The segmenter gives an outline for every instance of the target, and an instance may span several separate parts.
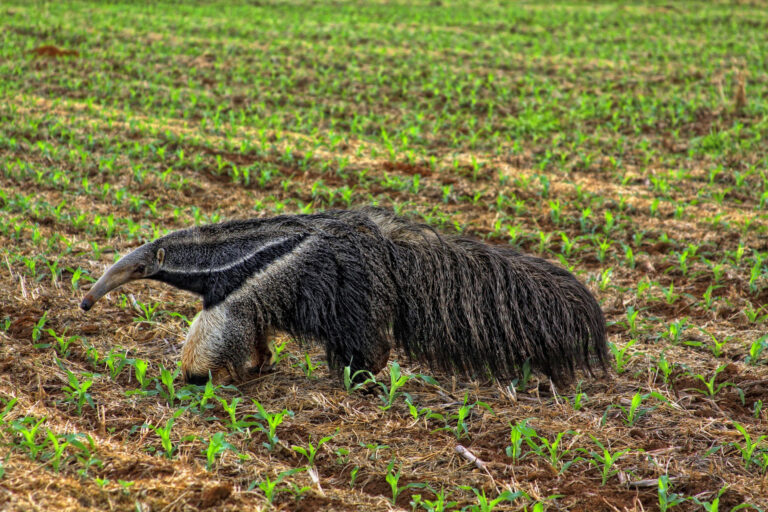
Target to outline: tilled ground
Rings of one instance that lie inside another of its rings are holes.
[[[127,5],[4,6],[0,115],[0,505],[7,510],[237,510],[273,507],[288,510],[426,510],[444,494],[450,510],[476,506],[507,491],[520,495],[497,504],[495,509],[618,510],[701,509],[719,499],[720,510],[768,508],[768,365],[768,240],[766,152],[766,77],[754,39],[768,23],[761,6],[554,6],[551,16],[538,7],[464,6],[441,1],[433,4],[308,6],[273,5],[132,7]],[[609,323],[612,358],[608,375],[583,376],[572,386],[556,390],[541,374],[510,384],[458,379],[396,357],[408,380],[388,404],[384,387],[348,392],[327,371],[322,350],[278,334],[273,343],[283,347],[274,372],[209,393],[173,378],[187,324],[201,307],[194,297],[157,284],[135,283],[107,296],[88,315],[77,308],[85,289],[119,256],[167,231],[218,220],[370,205],[385,206],[440,228],[515,247],[569,266],[599,298]],[[285,412],[272,437],[255,400],[270,414]],[[524,436],[516,456],[514,432]]]

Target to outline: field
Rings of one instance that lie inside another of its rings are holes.
[[[0,510],[524,510],[531,511],[768,510],[768,75],[765,64],[766,2],[668,2],[633,5],[431,1],[184,3],[25,2],[5,0],[0,9]],[[365,391],[348,388],[330,376],[321,348],[276,336],[276,371],[236,386],[226,382],[201,387],[183,384],[177,365],[187,326],[201,306],[196,297],[156,283],[138,282],[112,293],[87,314],[77,307],[88,286],[121,255],[169,231],[219,220],[373,205],[389,208],[448,233],[458,232],[550,259],[572,270],[598,297],[608,320],[611,357],[609,375],[582,375],[575,385],[555,389],[545,376],[523,372],[515,382],[467,381],[410,362],[402,353]]]

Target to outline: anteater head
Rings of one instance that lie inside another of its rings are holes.
[[[150,278],[160,272],[165,260],[166,250],[160,244],[150,243],[140,247],[124,257],[110,267],[92,287],[83,299],[80,306],[83,310],[88,311],[96,301],[111,291],[129,282],[139,279]]]
[[[299,245],[309,237],[308,233],[285,230],[271,230],[258,220],[231,222],[182,230],[172,233],[140,247],[117,262],[101,277],[81,302],[81,309],[89,310],[97,300],[115,288],[132,281],[145,278],[160,281],[201,296],[205,308],[213,307],[222,302],[242,286],[247,279],[260,272],[280,268],[276,264],[299,249]]]
[[[292,262],[303,253],[312,236],[297,227],[273,229],[257,219],[197,227],[174,232],[138,248],[118,261],[104,273],[83,299],[80,306],[87,311],[104,295],[127,283],[140,279],[156,280],[196,294],[203,298],[203,313],[192,323],[182,355],[182,368],[188,381],[200,382],[222,370],[228,370],[231,377],[241,380],[256,370],[260,371],[269,366],[270,356],[265,330],[269,326],[265,318],[254,318],[253,294],[263,288],[263,301],[275,309],[288,288],[284,278]]]

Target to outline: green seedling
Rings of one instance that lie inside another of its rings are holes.
[[[430,512],[445,512],[458,506],[458,501],[448,501],[448,499],[450,492],[441,487],[438,491],[427,484],[427,488],[434,496],[434,500],[423,499],[421,495],[417,494],[411,496],[412,499],[410,503],[414,510],[418,507]]]
[[[314,373],[320,367],[322,363],[314,364],[311,359],[310,355],[308,352],[304,354],[304,359],[297,364],[302,370],[306,378],[310,379],[315,378]]]
[[[510,446],[506,447],[506,453],[515,463],[523,457],[522,448],[523,448],[523,444],[526,440],[537,436],[536,430],[527,425],[528,419],[519,420],[515,425],[510,424],[511,431],[510,434]]]
[[[69,357],[70,353],[70,347],[72,343],[81,338],[78,336],[66,336],[66,328],[62,335],[57,335],[54,330],[49,328],[45,331],[55,340],[56,344],[54,346],[59,356],[64,358]]]
[[[667,475],[661,475],[658,480],[658,491],[657,491],[659,503],[660,511],[664,512],[686,501],[686,498],[678,494],[671,491],[670,480]]]
[[[94,466],[101,468],[103,464],[96,454],[97,448],[95,441],[90,434],[75,433],[68,436],[69,446],[75,450],[74,456],[81,468],[77,472],[82,477],[86,477],[91,467]]]
[[[728,365],[724,364],[717,368],[711,376],[707,378],[700,374],[693,374],[689,373],[689,375],[699,380],[704,384],[705,388],[691,388],[691,390],[697,391],[709,397],[713,397],[719,393],[723,389],[730,386],[737,387],[732,382],[722,382],[718,384],[716,383],[717,377]]]
[[[661,373],[663,380],[664,384],[669,384],[669,379],[673,371],[673,367],[666,358],[663,350],[656,360],[656,364],[657,372]]]
[[[257,482],[253,482],[249,485],[248,490],[252,490],[253,488],[257,487],[264,493],[265,497],[270,504],[274,503],[274,500],[279,489],[277,487],[285,478],[303,470],[306,468],[296,468],[279,473],[275,480],[271,480],[268,475],[267,475],[263,481]],[[299,494],[303,493],[307,488],[301,489]]]
[[[619,404],[613,404],[609,406],[603,416],[602,422],[604,425],[608,412],[613,408],[617,408],[621,410],[624,415],[622,419],[629,426],[633,426],[643,417],[657,408],[657,406],[651,407],[641,407],[644,401],[651,397],[668,404],[669,402],[664,396],[657,392],[653,392],[642,394],[638,392],[633,395],[630,405],[626,407]]]
[[[130,495],[130,489],[135,485],[135,481],[128,481],[120,479],[118,479],[118,483],[122,489],[123,494],[126,495]]]
[[[375,378],[375,377],[370,371],[364,370],[358,370],[353,374],[351,374],[351,366],[346,366],[343,371],[343,384],[346,391],[350,393],[371,384],[377,385],[378,383]],[[362,377],[366,377],[363,380]]]
[[[395,473],[394,468],[397,460],[393,457],[387,467],[387,472],[385,478],[386,482],[389,484],[392,493],[391,504],[395,507],[398,496],[405,490],[413,488],[419,488],[424,486],[424,484],[413,483],[409,483],[403,486],[399,486],[399,482],[401,475],[400,467]]]
[[[668,325],[667,332],[663,336],[667,337],[673,344],[679,343],[681,337],[686,329],[688,328],[687,317],[682,319],[676,320],[672,322]]]
[[[93,379],[98,374],[87,373],[83,373],[84,380],[80,382],[74,373],[64,368],[67,375],[68,385],[63,387],[62,390],[67,397],[66,402],[70,402],[75,404],[76,410],[78,416],[82,415],[82,408],[86,403],[94,410],[95,406],[92,396],[88,391],[93,384]]]
[[[238,404],[243,400],[239,397],[233,397],[230,403],[224,398],[218,397],[218,400],[224,410],[228,416],[228,423],[226,424],[227,428],[234,432],[246,431],[253,426],[258,425],[258,422],[248,421],[242,419],[238,420],[236,411]]]
[[[31,460],[36,460],[38,456],[47,446],[47,440],[38,444],[37,437],[38,431],[41,425],[46,421],[46,416],[37,420],[32,417],[24,417],[13,421],[11,428],[12,433],[21,435],[21,441],[20,446],[28,452]]]
[[[45,311],[42,316],[38,319],[37,323],[33,326],[32,333],[31,337],[33,342],[39,341],[41,337],[44,332],[44,327],[47,321],[48,311]],[[42,346],[37,348],[44,348],[48,346],[42,347]]]
[[[317,454],[317,452],[323,445],[334,437],[338,431],[332,435],[323,437],[318,441],[317,446],[314,446],[311,441],[311,434],[306,449],[305,447],[293,445],[292,449],[298,453],[305,456],[308,460],[307,467],[310,468],[314,466],[314,460]]]
[[[79,282],[83,276],[84,270],[79,267],[76,269],[69,269],[72,273],[71,280],[71,286],[73,291],[76,291],[79,287]]]
[[[140,322],[147,323],[151,324],[156,322],[159,317],[159,309],[160,303],[156,303],[152,304],[148,303],[144,303],[137,300],[135,300],[135,304],[140,312],[140,316],[134,318],[134,322]]]
[[[378,460],[378,451],[385,449],[389,449],[389,446],[376,443],[368,443],[360,442],[360,446],[368,449],[370,453],[369,458],[371,460]]]
[[[527,358],[522,365],[519,371],[520,372],[520,376],[513,379],[510,384],[511,391],[517,390],[518,391],[525,391],[528,389],[532,375],[531,362],[530,358]]]
[[[587,459],[589,463],[600,469],[601,473],[601,485],[604,486],[609,478],[617,474],[619,470],[613,468],[617,460],[631,450],[628,448],[613,453],[607,448],[594,436],[589,436],[598,447],[600,451],[589,451],[582,449],[591,458]]]
[[[0,410],[0,425],[4,425],[6,421],[6,417],[13,409],[17,402],[17,398],[11,398],[5,399],[7,398],[0,397],[0,405],[2,405],[2,410]]]
[[[466,510],[473,512],[492,512],[497,506],[503,502],[512,502],[521,497],[527,497],[523,491],[517,491],[513,492],[507,489],[502,492],[495,498],[491,500],[487,497],[484,489],[479,490],[474,487],[468,486],[460,486],[458,487],[464,490],[471,491],[476,495],[477,504],[469,506]]]
[[[582,380],[578,382],[576,392],[573,399],[569,400],[576,411],[582,409],[583,405],[587,402],[589,398],[587,394],[581,391]]]
[[[66,439],[66,437],[61,437],[57,435],[49,429],[47,431],[47,445],[52,450],[49,461],[54,472],[58,473],[62,459],[63,454],[69,445],[69,443]]]
[[[750,435],[742,425],[734,421],[731,423],[742,435],[744,439],[744,444],[732,443],[730,444],[737,448],[741,454],[744,462],[745,469],[749,469],[751,463],[756,450],[760,447],[760,452],[768,452],[768,446],[764,441],[768,439],[768,435],[763,435],[759,437],[753,442]]]
[[[112,349],[104,360],[103,362],[109,371],[110,378],[113,380],[121,373],[124,368],[132,363],[132,361],[126,357],[126,354],[116,351],[118,349]]]
[[[174,382],[180,374],[180,369],[177,367],[175,371],[171,372],[162,365],[160,366],[161,372],[160,381],[156,385],[157,392],[167,401],[169,406],[173,407],[177,397],[177,395]]]
[[[468,394],[465,393],[464,400],[457,413],[446,415],[434,412],[429,413],[427,417],[430,419],[437,419],[443,421],[445,426],[433,430],[432,432],[443,431],[449,431],[459,440],[463,439],[470,436],[469,429],[467,421],[474,407],[478,405],[485,408],[490,411],[490,407],[486,403],[478,401],[472,404],[468,404]]]
[[[150,381],[147,379],[146,374],[148,367],[147,361],[140,359],[133,360],[134,374],[140,386],[140,389],[144,389],[149,385]]]
[[[212,469],[216,459],[220,454],[227,450],[238,452],[233,445],[226,441],[226,432],[217,432],[210,437],[206,448],[204,451],[207,463],[205,468],[209,471]]]
[[[752,342],[748,347],[748,355],[745,360],[748,364],[753,365],[757,365],[760,359],[763,352],[768,346],[768,335],[764,335],[759,339]]]
[[[402,374],[399,364],[394,360],[389,367],[390,384],[388,386],[381,382],[377,383],[384,390],[384,395],[379,395],[385,405],[379,406],[382,410],[389,410],[394,404],[396,399],[401,395],[406,397],[406,400],[410,400],[410,395],[399,390],[411,379],[411,376]]]
[[[356,466],[351,470],[350,475],[349,487],[353,489],[359,470],[359,466]]]
[[[562,448],[562,441],[565,435],[575,436],[576,432],[568,430],[568,431],[558,433],[553,441],[550,441],[546,438],[536,434],[528,437],[524,440],[532,452],[545,459],[553,469],[558,470],[558,474],[562,474],[575,462],[582,459],[579,457],[566,462],[563,460],[572,450]]]
[[[164,426],[149,425],[161,439],[161,444],[163,448],[163,452],[166,458],[172,459],[177,448],[171,441],[171,431],[176,419],[184,413],[185,409],[177,409],[174,413],[166,422]],[[194,438],[194,436],[187,436],[184,440],[189,440]]]
[[[620,349],[613,343],[609,341],[608,346],[614,358],[616,372],[620,374],[626,371],[626,366],[632,358],[641,353],[636,351],[629,352],[629,349],[638,341],[635,339],[631,339],[624,347]]]
[[[675,293],[674,288],[674,283],[670,282],[669,288],[662,288],[663,293],[667,304],[672,305],[680,298],[680,294]]]
[[[710,349],[711,353],[717,358],[722,357],[723,355],[723,349],[728,342],[733,338],[729,336],[724,338],[720,341],[712,334],[708,332],[703,329],[699,328],[699,332],[700,331],[708,336],[711,340],[711,344],[706,344],[705,342],[693,341],[689,341],[685,342],[686,345],[691,346],[699,347],[704,346]]]
[[[727,484],[721,488],[717,493],[713,500],[714,501],[709,502],[699,498],[697,495],[690,498],[696,504],[702,507],[705,512],[719,512],[719,501],[723,494],[728,488]],[[735,511],[733,510],[744,508],[745,504],[741,504],[740,506],[731,508],[731,512]]]
[[[261,443],[271,452],[279,442],[276,432],[277,427],[281,424],[286,416],[293,417],[293,412],[286,409],[275,413],[269,413],[256,399],[252,399],[253,404],[257,407],[258,413],[258,417],[266,422],[267,426],[265,427],[260,424],[257,424],[257,428],[263,432],[267,437],[267,442]]]
[[[291,355],[290,354],[287,349],[288,342],[286,341],[280,342],[282,343],[272,345],[273,363],[275,365],[277,365],[287,357]]]

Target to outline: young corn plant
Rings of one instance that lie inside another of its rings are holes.
[[[385,404],[378,407],[383,410],[388,410],[393,406],[397,398],[401,396],[405,396],[407,400],[411,399],[410,395],[400,390],[412,377],[409,375],[402,374],[399,364],[394,360],[389,367],[389,372],[390,382],[388,386],[382,382],[377,382],[384,392],[384,395],[380,395],[380,397]]]
[[[236,447],[226,441],[226,432],[217,432],[210,437],[208,441],[208,445],[203,453],[206,455],[206,468],[209,472],[213,467],[218,456],[225,451],[229,450],[237,452]]]
[[[269,413],[258,400],[252,399],[253,404],[257,407],[258,413],[258,417],[267,423],[266,427],[260,424],[257,424],[257,428],[265,434],[268,441],[261,444],[271,451],[276,447],[279,442],[279,440],[276,434],[277,427],[281,424],[286,416],[292,417],[294,412],[284,409],[281,412]]]
[[[346,366],[343,371],[343,385],[348,394],[369,385],[379,385],[374,376],[370,371],[364,370],[359,370],[352,374],[350,366]]]
[[[322,446],[333,438],[337,434],[335,433],[331,435],[323,437],[317,442],[317,446],[313,445],[311,441],[311,434],[306,448],[301,446],[293,445],[292,448],[295,451],[306,457],[308,462],[307,464],[307,468],[311,468],[314,467],[314,461],[318,451]]]
[[[367,457],[371,460],[378,460],[379,457],[378,452],[385,449],[389,449],[389,446],[376,443],[368,443],[360,442],[360,446],[366,448],[370,453],[369,457]]]
[[[659,406],[647,407],[641,407],[644,401],[652,397],[665,403],[670,403],[664,396],[657,392],[653,392],[642,394],[638,392],[633,395],[628,407],[620,404],[613,404],[609,406],[603,416],[602,423],[604,425],[608,412],[613,408],[617,408],[621,410],[623,414],[622,419],[626,425],[631,427],[635,425],[641,418],[655,410]]]
[[[424,498],[419,494],[412,495],[410,505],[414,511],[417,507],[428,512],[445,512],[458,506],[458,502],[449,500],[450,493],[443,488],[437,490],[428,485],[425,487],[434,495],[434,499],[431,500]]]
[[[37,460],[38,456],[47,446],[47,438],[42,441],[38,441],[38,432],[42,424],[46,421],[46,416],[37,420],[33,417],[23,417],[13,421],[11,425],[10,431],[13,435],[17,435],[21,438],[18,444],[22,449],[28,452],[30,459]]]
[[[109,372],[110,378],[113,380],[120,374],[125,367],[131,364],[132,360],[127,358],[126,354],[122,353],[116,349],[112,349],[103,361]]]
[[[655,361],[656,365],[655,366],[657,370],[657,375],[661,373],[664,384],[668,384],[674,368],[674,364],[670,364],[665,355],[663,350]]]
[[[70,347],[72,343],[82,338],[78,336],[66,336],[66,327],[62,335],[57,335],[55,331],[49,328],[46,331],[56,342],[54,346],[59,357],[65,358],[69,357],[70,353]]]
[[[304,359],[298,363],[293,366],[299,366],[302,370],[306,378],[311,379],[315,378],[315,371],[321,367],[322,363],[318,363],[316,364],[312,362],[309,352],[304,353]]]
[[[759,339],[752,342],[748,345],[748,355],[745,359],[746,363],[752,365],[757,365],[761,358],[763,352],[768,346],[768,335],[765,335]]]
[[[440,413],[432,412],[428,414],[427,418],[440,420],[446,425],[433,430],[432,432],[443,431],[449,431],[459,440],[470,437],[469,428],[467,421],[471,413],[475,406],[480,406],[492,412],[489,406],[485,403],[480,401],[470,404],[468,402],[468,394],[465,393],[464,400],[457,413],[445,415]]]
[[[564,461],[564,457],[571,453],[572,450],[563,447],[563,439],[565,435],[576,436],[576,432],[570,430],[557,433],[554,440],[550,441],[545,437],[535,434],[526,438],[525,441],[532,452],[545,459],[553,469],[557,470],[559,475],[563,473],[574,463],[583,459],[579,457],[568,461]]]
[[[510,422],[510,445],[506,447],[506,451],[507,456],[511,457],[514,463],[516,463],[523,458],[523,444],[526,440],[537,436],[536,430],[526,424],[530,420],[526,418],[517,422],[514,426]]]
[[[148,365],[147,361],[142,359],[135,359],[131,361],[134,369],[134,375],[136,379],[140,386],[138,390],[132,390],[126,391],[126,395],[135,394],[142,394],[145,388],[150,384],[150,380],[146,376]]]
[[[156,383],[156,390],[160,396],[162,396],[167,402],[170,407],[173,407],[175,402],[177,399],[177,394],[174,382],[179,375],[181,370],[177,367],[173,373],[171,370],[167,369],[161,364],[160,368],[161,372],[160,381]]]
[[[93,384],[93,380],[98,374],[87,373],[83,373],[84,380],[81,382],[75,374],[69,370],[65,369],[68,381],[68,385],[64,386],[62,390],[67,397],[65,401],[75,404],[77,415],[81,416],[83,407],[86,403],[94,410],[95,406],[92,396],[88,391]]]
[[[723,389],[727,387],[737,387],[734,383],[726,381],[718,384],[716,381],[719,374],[729,365],[725,364],[719,366],[709,378],[707,378],[701,374],[687,374],[699,380],[704,384],[704,388],[690,388],[690,390],[697,391],[711,398],[715,396]]]
[[[472,491],[475,495],[477,503],[469,506],[468,508],[462,509],[473,512],[491,512],[503,502],[512,502],[521,497],[528,497],[523,491],[518,491],[512,492],[511,490],[507,489],[502,492],[494,499],[489,499],[486,495],[485,489],[478,490],[477,488],[469,486],[459,486],[462,490]]]
[[[396,463],[396,459],[393,457],[387,467],[385,478],[386,482],[389,484],[392,493],[391,504],[395,506],[398,497],[402,492],[412,488],[419,488],[424,487],[424,484],[414,483],[409,483],[402,486],[399,485],[399,481],[401,476],[401,467],[394,471],[394,467]]]
[[[688,500],[683,496],[671,491],[670,479],[667,475],[663,475],[658,478],[657,484],[658,488],[657,492],[660,511],[664,512]]]
[[[2,410],[0,410],[0,426],[5,425],[6,421],[6,417],[13,409],[17,402],[17,398],[7,398],[0,397],[0,405],[2,406]]]
[[[700,506],[706,512],[718,512],[719,510],[720,499],[724,493],[728,488],[727,484],[721,488],[717,493],[714,498],[711,502],[703,500],[699,496],[695,496],[691,497],[691,501]],[[744,503],[730,509],[732,511],[739,510],[751,505]]]
[[[156,425],[149,425],[160,438],[164,456],[169,459],[173,459],[175,453],[178,448],[171,442],[171,431],[176,419],[184,413],[186,409],[177,409],[174,413],[166,422],[164,426]],[[183,441],[192,440],[195,436],[187,436],[181,440]]]
[[[47,429],[47,445],[50,449],[49,460],[48,460],[54,472],[58,473],[61,465],[63,455],[69,444],[67,436],[61,436],[57,434],[49,429]]]
[[[304,468],[295,468],[279,473],[276,479],[272,481],[268,475],[267,475],[264,480],[258,482],[254,481],[249,485],[248,490],[251,490],[257,487],[263,492],[269,504],[273,504],[277,493],[281,491],[287,491],[290,489],[278,489],[278,485],[287,477],[306,469]]]
[[[633,357],[642,353],[635,351],[629,352],[630,348],[638,341],[636,339],[632,339],[622,348],[618,348],[614,343],[610,342],[608,344],[610,350],[614,358],[616,372],[620,374],[626,371],[626,366]]]
[[[768,446],[764,441],[768,439],[768,435],[763,435],[752,441],[751,436],[743,426],[737,422],[733,421],[732,424],[742,435],[744,439],[744,444],[734,443],[736,442],[730,444],[738,449],[743,458],[744,466],[748,471],[750,465],[753,461],[753,457],[757,454],[764,454],[768,453]]]
[[[589,398],[587,394],[581,391],[582,380],[578,382],[576,392],[571,400],[570,398],[569,401],[576,411],[580,410],[588,400]]]
[[[586,460],[601,471],[601,487],[607,483],[608,479],[617,474],[619,470],[613,468],[617,460],[631,450],[628,448],[613,453],[607,448],[594,436],[589,436],[598,447],[600,451],[589,451],[582,449],[590,458]]]
[[[250,421],[246,421],[245,418],[241,419],[237,419],[237,406],[243,400],[239,397],[233,397],[230,403],[224,398],[218,396],[218,400],[224,410],[228,416],[228,422],[226,423],[226,427],[233,432],[239,432],[246,431],[251,427],[257,425],[257,422]]]
[[[732,340],[732,336],[728,336],[719,341],[716,336],[699,327],[699,331],[700,331],[708,336],[711,342],[711,343],[696,341],[686,341],[685,345],[697,347],[704,347],[708,348],[714,357],[719,358],[724,355],[724,348],[727,343]]]

